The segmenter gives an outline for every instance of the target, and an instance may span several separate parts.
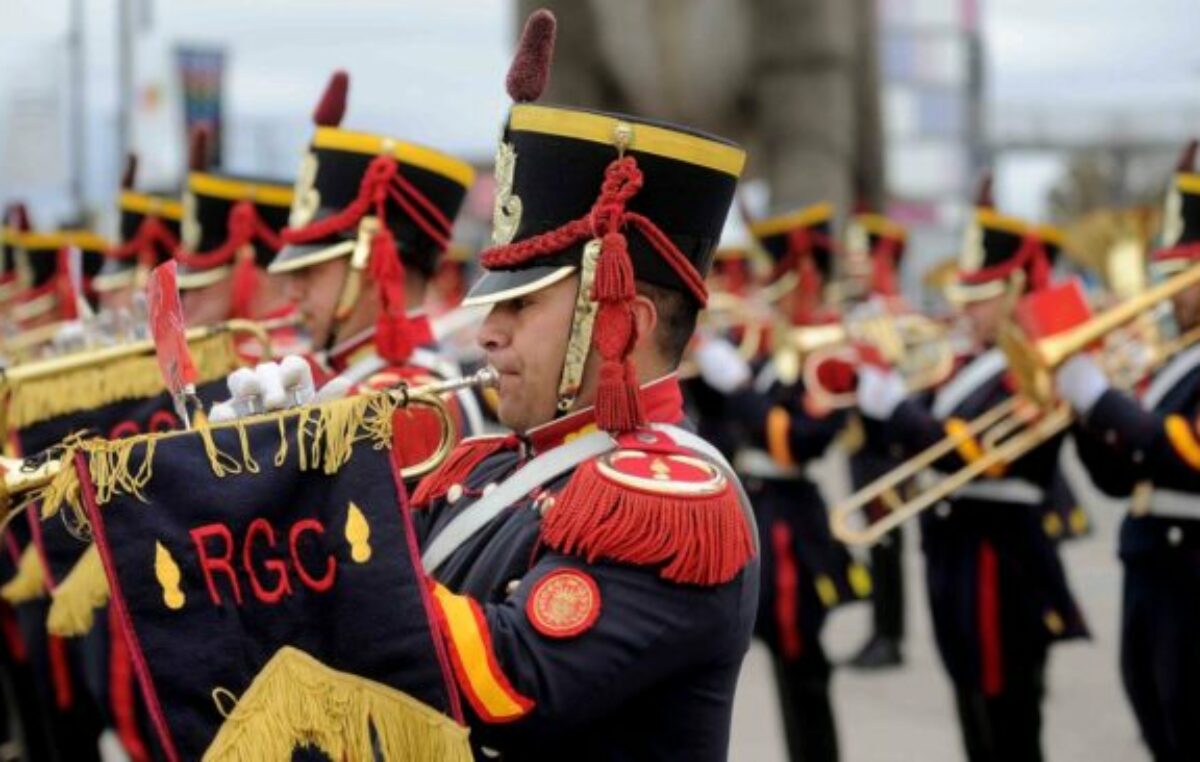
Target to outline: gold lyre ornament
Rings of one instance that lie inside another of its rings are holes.
[[[197,215],[195,195],[190,191],[185,191],[183,198],[183,212],[181,224],[181,239],[185,248],[192,251],[198,251],[201,241],[202,229]]]
[[[292,228],[303,228],[312,222],[320,206],[321,200],[320,194],[315,185],[319,165],[316,155],[308,151],[303,157],[298,175],[295,182],[294,189],[293,201],[289,217],[288,226]]]
[[[1173,185],[1168,192],[1165,202],[1162,226],[1161,242],[1162,247],[1171,247],[1176,245],[1182,237],[1184,231],[1183,208],[1183,199],[1179,188]]]
[[[495,160],[496,195],[494,200],[492,242],[494,246],[509,244],[516,235],[522,215],[522,201],[513,191],[513,187],[517,155],[512,144],[502,140],[499,144]]]
[[[983,244],[983,231],[978,221],[972,221],[965,233],[960,263],[962,270],[966,272],[976,271],[982,268],[986,260]]]

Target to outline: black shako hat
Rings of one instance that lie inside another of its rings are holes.
[[[182,204],[176,194],[136,192],[135,187],[137,168],[137,155],[129,154],[118,200],[120,242],[106,252],[105,261],[93,283],[94,290],[101,293],[133,285],[138,281],[138,272],[147,273],[156,266],[171,259],[179,245],[182,211]]]
[[[439,257],[451,241],[453,222],[475,177],[470,164],[433,149],[380,135],[346,130],[340,126],[345,113],[349,80],[347,73],[335,71],[313,115],[316,130],[299,174],[287,230],[282,234],[286,245],[270,265],[269,273],[288,273],[346,256],[351,260],[333,317],[336,322],[347,318],[356,305],[366,279],[378,290],[381,310],[376,324],[375,347],[388,362],[404,363],[416,344],[408,323],[405,293],[406,269],[412,267],[427,278],[433,274]]]
[[[996,212],[992,194],[992,179],[989,172],[981,181],[975,204],[975,210],[960,251],[956,279],[947,289],[947,296],[952,302],[962,303],[982,300],[1001,295],[1008,290],[1014,276],[1020,273],[1024,280],[1023,291],[1038,291],[1048,286],[1052,268],[1062,247],[1063,235],[1053,227],[1032,225],[1021,219]]]
[[[428,276],[435,272],[438,256],[448,247],[452,224],[476,175],[468,163],[434,149],[385,136],[343,129],[340,125],[347,106],[348,74],[340,71],[333,74],[312,118],[316,129],[297,178],[292,208],[284,237],[287,244],[270,264],[270,273],[289,272],[352,254],[363,217],[380,217],[373,195],[378,190],[384,219],[404,264]],[[389,158],[394,169],[384,170]]]
[[[1200,173],[1195,165],[1198,143],[1193,139],[1185,147],[1180,157],[1166,200],[1160,240],[1162,248],[1153,254],[1154,270],[1165,275],[1185,268],[1200,258]]]
[[[253,247],[253,265],[261,269],[266,268],[282,244],[279,234],[286,224],[293,195],[291,181],[246,177],[209,170],[207,166],[207,132],[196,128],[191,137],[189,171],[183,200],[181,232],[181,245],[174,254],[178,262],[177,285],[182,290],[205,287],[233,275],[239,252],[248,244]]]
[[[750,230],[762,249],[768,254],[773,264],[768,283],[768,296],[773,300],[799,287],[811,291],[819,303],[821,287],[833,278],[836,254],[833,233],[834,206],[828,202],[821,202],[790,212],[754,220],[750,224]]]
[[[533,104],[546,88],[554,44],[555,18],[542,9],[529,17],[507,79],[507,90],[515,103],[505,124],[497,154],[492,247],[480,254],[484,272],[464,301],[464,306],[491,304],[544,288],[579,271],[580,295],[559,393],[559,410],[569,409],[579,388],[589,345],[596,348],[602,360],[596,406],[598,425],[607,430],[627,430],[643,423],[635,373],[627,356],[633,347],[631,302],[635,279],[690,295],[702,307],[708,297],[704,284],[746,158],[743,150],[729,141],[687,128],[632,116]]]

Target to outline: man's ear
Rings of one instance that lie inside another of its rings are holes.
[[[654,334],[658,321],[657,306],[653,300],[641,294],[636,294],[631,303],[631,308],[635,325],[640,343],[644,341],[654,341]]]

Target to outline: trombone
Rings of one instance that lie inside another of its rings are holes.
[[[1016,378],[1019,392],[834,506],[830,515],[831,532],[842,542],[856,546],[872,546],[881,540],[888,532],[947,497],[976,478],[1014,462],[1033,449],[1066,430],[1075,418],[1068,404],[1055,398],[1052,372],[1073,355],[1083,351],[1113,331],[1132,322],[1150,310],[1200,282],[1200,265],[1196,265],[1066,331],[1032,342],[1014,324],[1008,324],[1001,333],[999,344],[1009,358],[1009,369]],[[980,442],[982,455],[905,502],[889,499],[902,484],[972,439]],[[1200,340],[1200,328],[1195,328],[1160,346],[1146,372]],[[853,517],[878,498],[892,509],[881,518],[858,527]]]

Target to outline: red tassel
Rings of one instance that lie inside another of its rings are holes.
[[[196,125],[192,129],[189,139],[189,170],[193,172],[206,172],[209,164],[209,155],[208,151],[209,133],[208,128],[204,125]]]
[[[57,264],[55,276],[55,291],[61,320],[74,320],[78,318],[78,305],[76,295],[70,278],[70,250],[67,246],[57,251]]]
[[[460,442],[438,469],[429,474],[417,486],[410,497],[410,504],[413,509],[427,508],[432,501],[444,497],[451,486],[455,484],[464,484],[468,476],[480,462],[495,453],[518,446],[518,439],[513,435],[507,436],[490,436],[468,439]]]
[[[980,208],[993,209],[995,205],[993,194],[993,174],[991,170],[987,168],[980,177],[975,203],[975,207]]]
[[[134,188],[138,165],[138,154],[130,152],[127,156],[125,168],[123,173],[120,187],[124,190],[131,190]]]
[[[325,91],[313,114],[313,120],[315,124],[321,126],[336,127],[340,125],[346,110],[349,81],[348,74],[342,70],[337,70],[332,74]]]
[[[1194,171],[1197,152],[1200,147],[1200,143],[1195,139],[1191,139],[1187,144],[1181,153],[1177,166],[1177,172],[1184,173],[1190,173]]]
[[[595,280],[591,297],[600,304],[593,332],[593,342],[602,361],[595,407],[598,427],[608,431],[628,431],[642,424],[644,419],[635,371],[628,358],[638,338],[630,302],[635,296],[634,274],[624,234],[611,232],[603,236]]]
[[[735,578],[753,556],[753,543],[736,494],[731,485],[713,495],[690,497],[669,491],[657,495],[621,485],[601,476],[593,459],[579,468],[542,521],[542,539],[545,545],[561,553],[581,556],[591,563],[601,560],[640,565],[661,565],[659,576],[675,583],[711,586],[725,583]]]
[[[554,49],[556,30],[556,18],[549,10],[540,9],[529,15],[506,79],[506,89],[514,102],[532,102],[540,98],[548,83]]]
[[[373,238],[370,262],[370,275],[375,282],[380,296],[381,306],[377,324],[376,347],[382,357],[389,362],[399,364],[406,362],[413,348],[406,311],[405,286],[405,271],[391,231],[384,226]]]
[[[898,292],[896,280],[896,251],[898,247],[896,239],[884,238],[877,244],[875,252],[872,257],[872,292],[878,294],[889,296],[895,296]]]
[[[237,255],[237,259],[234,269],[232,283],[232,311],[233,317],[238,318],[252,319],[256,317],[252,312],[252,303],[262,280],[261,275],[256,265],[254,252],[244,250]]]

